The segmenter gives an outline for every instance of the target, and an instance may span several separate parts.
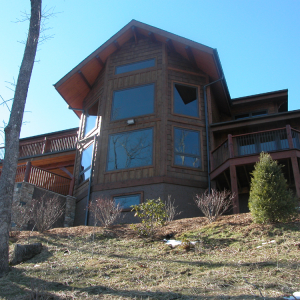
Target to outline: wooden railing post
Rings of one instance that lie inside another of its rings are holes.
[[[234,157],[234,153],[233,142],[232,135],[230,134],[228,134],[228,142],[229,154],[229,158],[233,158]]]
[[[26,168],[23,182],[29,182],[30,175],[31,169],[31,163],[29,160],[26,164]]]
[[[291,127],[288,123],[288,125],[286,125],[287,137],[289,148],[292,149],[294,148],[292,136]]]
[[[44,139],[44,144],[43,153],[42,154],[49,152],[49,145],[50,143],[49,138],[48,140],[46,136]]]

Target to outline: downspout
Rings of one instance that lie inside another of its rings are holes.
[[[86,206],[85,222],[85,226],[88,226],[89,210],[89,206],[91,190],[91,184],[93,171],[94,165],[95,149],[96,143],[96,139],[97,135],[95,135],[94,138],[93,147],[93,151],[91,165],[91,170],[89,180],[88,192]]]
[[[209,195],[211,192],[211,188],[210,173],[210,153],[209,136],[209,132],[208,125],[209,127],[208,120],[208,114],[207,99],[206,88],[211,85],[215,83],[224,79],[224,76],[221,77],[221,78],[208,84],[203,86],[204,92],[204,96],[205,114],[205,119],[206,135],[207,153],[207,159],[208,185],[208,191]]]

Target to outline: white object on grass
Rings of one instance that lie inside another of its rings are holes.
[[[300,299],[300,292],[295,292],[294,291],[293,296],[286,297],[282,297],[285,299],[290,300]]]

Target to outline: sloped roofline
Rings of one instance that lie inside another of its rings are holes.
[[[57,82],[54,86],[67,103],[72,106],[73,103],[78,103],[83,100],[87,94],[88,90],[83,92],[77,96],[67,94],[66,90],[70,90],[70,87],[72,86],[71,79],[80,74],[83,78],[87,86],[91,87],[97,77],[89,78],[81,73],[88,72],[87,71],[92,62],[96,57],[104,66],[105,61],[101,62],[101,56],[105,56],[105,59],[117,49],[117,48],[112,47],[120,42],[125,41],[125,36],[135,28],[142,30],[145,32],[152,33],[156,38],[156,39],[164,42],[170,40],[178,45],[189,47],[195,52],[207,55],[212,58],[209,64],[209,70],[204,70],[209,76],[212,81],[223,77],[224,78],[219,84],[219,90],[223,90],[221,93],[225,96],[228,108],[231,103],[231,99],[220,61],[219,55],[215,49],[193,41],[169,32],[149,25],[135,20],[132,20],[98,48],[94,51],[75,67]],[[74,98],[82,99],[79,101]],[[66,87],[69,83],[70,86]]]

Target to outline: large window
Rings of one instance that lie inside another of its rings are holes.
[[[154,58],[152,59],[146,60],[133,63],[119,66],[115,68],[115,74],[120,74],[128,72],[134,71],[151,67],[154,67],[155,65],[155,60]]]
[[[109,142],[108,157],[107,170],[114,170],[131,168],[152,165],[153,141],[153,130],[151,127],[150,129],[138,130],[115,134],[109,136]]]
[[[173,90],[174,106],[174,110],[173,108],[174,113],[184,115],[195,117],[199,117],[198,99],[197,94],[197,88],[192,86],[185,85],[174,83]]]
[[[86,115],[85,128],[84,135],[86,135],[96,127],[97,116],[98,110],[98,101],[87,110]]]
[[[113,198],[115,202],[115,205],[117,205],[119,204],[122,209],[125,210],[130,210],[132,205],[137,205],[141,203],[141,194],[133,194],[131,195],[116,196],[114,197]]]
[[[112,120],[116,120],[134,117],[154,113],[154,84],[148,84],[150,85],[145,85],[127,89],[116,91],[114,92],[113,99],[111,118]]]
[[[174,128],[174,161],[175,165],[196,168],[201,168],[201,161],[200,140],[200,131],[189,130],[181,128]]]
[[[93,152],[93,144],[91,144],[91,145],[82,151],[81,160],[81,169],[79,175],[79,181],[81,182],[85,180],[89,179],[91,172],[91,168]]]

